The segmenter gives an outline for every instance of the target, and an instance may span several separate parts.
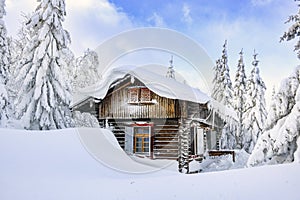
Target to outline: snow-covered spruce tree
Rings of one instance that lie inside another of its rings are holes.
[[[87,49],[82,57],[79,57],[76,62],[76,69],[75,76],[74,80],[75,90],[79,88],[83,88],[96,83],[100,78],[99,72],[98,72],[97,68],[99,64],[98,56],[96,52],[91,50]]]
[[[279,88],[271,103],[272,108],[269,109],[269,112],[267,118],[265,129],[268,130],[272,129],[276,124],[278,120],[286,116],[290,113],[296,102],[295,98],[297,90],[299,86],[299,67],[297,67],[294,71],[289,77],[282,80],[280,84]]]
[[[216,61],[216,65],[213,70],[214,70],[213,89],[212,93],[212,97],[219,102],[226,106],[231,106],[232,104],[232,96],[233,98],[232,91],[232,83],[230,77],[228,64],[227,49],[227,41],[224,42],[222,53],[222,57]]]
[[[245,68],[243,58],[243,50],[241,50],[240,55],[238,62],[237,70],[235,78],[234,89],[233,87],[234,93],[234,101],[233,105],[235,110],[236,110],[238,118],[238,124],[236,136],[237,147],[239,148],[243,148],[243,144],[242,144],[244,136],[243,125],[243,120],[245,109],[245,97],[246,81]]]
[[[227,49],[227,41],[224,42],[222,53],[222,57],[216,61],[216,64],[213,69],[214,72],[213,85],[212,97],[216,100],[221,103],[225,106],[231,108],[232,108],[232,102],[233,94],[232,84],[229,72],[228,62]],[[231,149],[235,148],[236,144],[235,135],[236,130],[235,132],[236,127],[230,123],[226,123],[222,131],[221,140],[220,138],[221,148],[224,149]]]
[[[27,14],[29,15],[24,15],[22,16],[23,18],[21,22],[21,29],[20,27],[17,34],[17,38],[15,38],[12,40],[11,47],[11,61],[10,72],[12,77],[13,77],[9,82],[14,85],[15,83],[15,78],[19,73],[20,69],[16,67],[20,67],[19,65],[19,61],[21,60],[24,48],[27,43],[35,34],[36,33],[30,33],[26,26],[26,24],[30,19],[31,15]],[[18,84],[17,89],[21,86],[19,85]]]
[[[27,42],[28,42],[30,38],[30,34],[26,28],[25,24],[29,21],[30,17],[29,15],[23,15],[23,19],[21,23],[21,27],[18,31],[18,33],[17,38],[12,39],[11,44],[10,42],[11,58],[10,73],[10,77],[7,83],[7,88],[9,96],[8,95],[9,101],[10,102],[15,102],[16,97],[17,99],[18,92],[21,86],[23,81],[22,79],[17,81],[17,77],[21,69],[20,68],[20,61],[22,57],[23,51]],[[14,112],[15,112],[15,105],[16,104],[12,103],[10,105],[10,109]],[[15,113],[13,113],[12,112],[12,117],[13,119]],[[31,34],[34,35],[34,33]]]
[[[59,53],[60,60],[62,61],[61,65],[66,67],[63,67],[62,70],[62,74],[64,78],[65,82],[67,86],[66,87],[70,89],[70,93],[73,94],[74,94],[74,86],[73,88],[74,81],[76,64],[75,61],[75,56],[72,51],[68,48],[63,48]]]
[[[4,21],[3,20],[4,15],[6,14],[5,9],[5,0],[0,0],[0,126],[4,126],[9,114],[8,97],[6,85],[8,80],[9,73],[10,59],[10,54],[8,42],[7,33]]]
[[[261,134],[264,128],[267,116],[265,96],[265,92],[266,88],[265,84],[260,75],[258,65],[259,61],[257,59],[257,55],[254,51],[254,59],[252,63],[253,67],[250,76],[247,81],[246,93],[246,97],[245,108],[246,108],[243,121],[244,126],[244,130],[243,147],[248,153],[251,153],[256,143],[257,139]]]
[[[276,97],[276,92],[275,87],[274,85],[272,92],[271,101],[268,112],[265,125],[265,129],[267,130],[271,129],[276,123],[278,121],[274,119],[279,119],[277,110],[276,99],[275,101]]]
[[[29,129],[40,129],[40,130],[64,128],[73,126],[73,122],[69,106],[71,99],[70,92],[62,74],[65,61],[61,57],[61,52],[68,47],[70,40],[69,33],[62,28],[62,23],[66,14],[65,9],[65,0],[41,0],[37,8],[26,24],[29,33],[35,33],[27,42],[23,51],[21,60],[19,64],[21,69],[16,81],[23,80],[16,101],[17,117],[21,119],[24,128]]]
[[[5,0],[0,0],[0,74],[1,78],[4,82],[5,85],[7,83],[10,63],[10,52],[8,43],[7,32],[3,18],[6,13],[4,8],[5,6]]]

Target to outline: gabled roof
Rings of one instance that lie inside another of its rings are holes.
[[[122,66],[124,67],[114,68],[108,71],[98,83],[87,87],[78,91],[78,93],[74,95],[72,106],[77,105],[90,97],[93,97],[99,99],[103,99],[106,95],[108,91],[112,86],[116,84],[126,76],[130,76],[139,80],[148,88],[153,92],[162,97],[187,101],[198,103],[202,104],[209,103],[212,109],[213,109],[223,118],[231,118],[236,119],[236,115],[234,111],[230,108],[225,107],[220,104],[204,93],[200,90],[192,87],[188,85],[167,77],[158,74],[148,70],[147,69],[134,66]]]
[[[97,84],[90,86],[80,90],[75,96],[73,101],[73,105],[78,103],[90,96],[100,99],[104,98],[111,85],[119,79],[123,78],[124,76],[129,75],[136,78],[142,82],[145,86],[158,95],[166,98],[183,100],[188,101],[204,104],[211,100],[211,98],[200,90],[187,85],[170,78],[157,74],[148,70],[144,68],[140,68],[135,66],[125,66],[118,68],[114,68],[105,74],[104,78],[100,80]]]

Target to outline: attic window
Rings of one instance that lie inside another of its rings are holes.
[[[138,86],[140,87],[132,87],[128,88],[128,103],[133,104],[143,103],[143,104],[147,103],[152,103],[151,100],[151,92],[148,88]]]
[[[140,98],[141,102],[150,102],[151,100],[151,93],[149,89],[147,88],[141,88],[141,100]]]
[[[139,88],[129,88],[128,92],[129,96],[129,103],[138,103],[139,101]]]

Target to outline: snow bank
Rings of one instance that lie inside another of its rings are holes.
[[[235,150],[235,162],[233,162],[233,160],[232,155],[226,155],[218,157],[212,158],[207,155],[203,162],[199,164],[201,166],[197,168],[199,169],[200,168],[202,172],[209,172],[220,171],[236,169],[244,168],[245,167],[249,157],[250,156],[246,151],[242,150]]]
[[[127,166],[130,161],[125,158],[116,144],[116,140],[112,138],[110,131],[97,129],[72,129],[52,131],[20,131],[4,129],[0,129],[0,200],[27,199],[41,199],[46,200],[67,199],[78,200],[87,199],[91,200],[102,199],[142,199],[146,200],[161,199],[228,199],[287,199],[292,200],[300,199],[299,187],[300,171],[300,164],[294,164],[275,166],[268,166],[253,168],[210,173],[187,175],[172,172],[168,170],[162,170],[149,173],[137,174],[120,172],[102,164],[87,152],[82,144],[82,136],[91,137],[91,140],[101,139],[99,150],[102,154],[109,155],[111,160],[123,160],[119,163]],[[89,141],[94,144],[96,149],[97,142]],[[142,168],[144,165],[134,163]]]

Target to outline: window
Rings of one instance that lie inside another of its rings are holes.
[[[132,87],[128,88],[128,103],[134,104],[137,103],[151,103],[151,92],[148,88],[139,86],[135,87]]]
[[[150,102],[151,100],[151,93],[149,89],[147,88],[141,88],[141,102]]]
[[[139,88],[131,88],[128,90],[129,96],[129,103],[135,103],[139,102]]]
[[[150,132],[151,128],[148,126],[144,127],[134,127],[134,152],[136,153],[145,154],[149,155],[150,153]]]

